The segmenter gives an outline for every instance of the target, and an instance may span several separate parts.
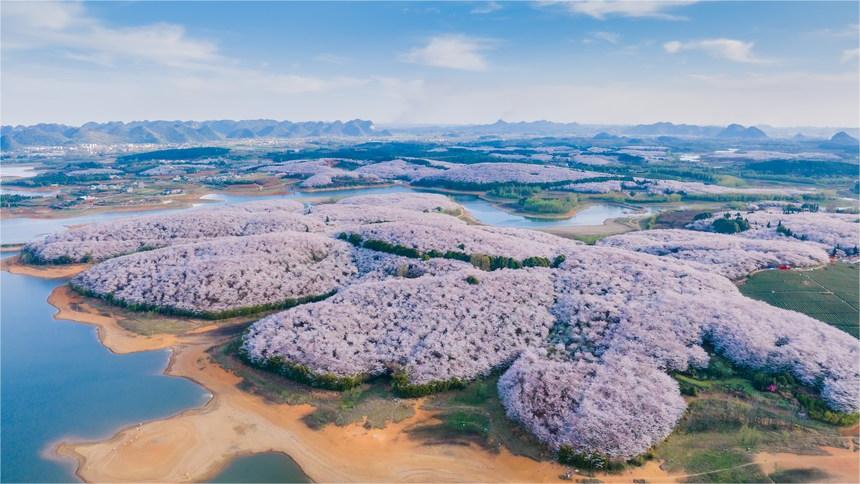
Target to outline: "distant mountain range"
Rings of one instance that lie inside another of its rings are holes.
[[[763,131],[755,126],[747,127],[737,124],[731,124],[724,128],[717,126],[704,126],[684,124],[675,124],[667,122],[659,122],[654,124],[644,125],[637,125],[624,130],[624,134],[639,136],[664,136],[687,137],[719,138],[726,139],[765,139],[769,136]]]
[[[747,127],[737,124],[731,124],[719,132],[716,136],[718,138],[741,139],[763,139],[769,137],[763,131],[755,127]]]
[[[0,149],[9,150],[24,146],[50,146],[91,143],[96,144],[168,144],[209,143],[218,141],[263,138],[344,137],[389,136],[386,130],[375,130],[372,122],[358,119],[344,122],[293,122],[260,119],[239,121],[227,120],[203,121],[150,121],[89,123],[76,127],[59,124],[41,124],[30,126],[3,126],[0,132]]]
[[[57,124],[41,124],[30,126],[1,126],[0,131],[0,149],[6,151],[28,146],[52,146],[82,144],[156,144],[171,145],[194,144],[213,144],[224,141],[275,138],[352,137],[356,138],[381,137],[393,135],[459,137],[525,137],[529,136],[592,137],[599,140],[610,141],[625,136],[636,138],[656,137],[706,138],[745,141],[764,141],[771,137],[801,141],[819,140],[833,146],[849,146],[856,143],[857,128],[847,128],[828,139],[838,128],[776,128],[768,126],[744,126],[737,124],[726,126],[708,126],[662,122],[629,126],[617,125],[594,125],[545,121],[515,122],[498,121],[491,124],[477,125],[392,127],[387,130],[375,128],[373,122],[359,119],[343,122],[293,122],[262,119],[258,120],[170,121],[151,121],[87,123],[79,127]]]
[[[527,122],[508,122],[500,120],[494,123],[482,125],[393,127],[389,128],[393,134],[430,135],[456,137],[493,136],[556,136],[583,137],[606,141],[610,141],[624,136],[636,138],[657,138],[661,137],[684,138],[705,138],[747,141],[766,140],[771,137],[782,139],[792,138],[798,141],[809,140],[827,140],[834,132],[844,129],[850,133],[858,132],[857,128],[825,128],[815,127],[787,128],[767,126],[743,126],[739,124],[731,124],[727,126],[676,124],[669,122],[659,122],[651,124],[629,125],[603,125],[572,123],[560,123],[542,120]]]
[[[844,146],[858,146],[858,139],[855,138],[843,131],[840,131],[832,136],[829,141],[832,145],[833,144]]]

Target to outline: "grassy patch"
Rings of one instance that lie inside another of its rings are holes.
[[[752,276],[739,288],[745,296],[764,301],[774,306],[803,313],[832,325],[860,339],[860,295],[857,290],[860,285],[860,271],[857,264],[849,264],[840,262],[812,271],[763,271]]]
[[[315,410],[304,418],[305,423],[312,428],[318,429],[330,424],[341,426],[362,422],[367,428],[381,428],[390,422],[399,422],[414,415],[414,402],[396,398],[387,382],[375,381],[364,383],[343,392],[313,388],[268,371],[255,368],[243,363],[238,355],[240,342],[238,338],[229,343],[210,350],[210,355],[219,365],[241,377],[240,388],[251,393],[257,394],[272,402],[295,405],[300,404],[308,404],[314,406]]]
[[[165,318],[161,315],[157,313],[144,313],[139,315],[129,315],[125,317],[117,319],[117,324],[128,331],[145,336],[151,336],[161,334],[181,334],[197,327],[202,326],[198,323],[194,323],[189,320],[185,320]]]
[[[696,220],[700,214],[708,214],[708,212],[703,210],[682,209],[684,210],[673,210],[659,213],[655,218],[654,222],[651,228],[656,229],[683,229],[689,224]]]
[[[508,419],[498,397],[497,387],[498,375],[493,376],[466,384],[463,388],[431,395],[425,400],[422,409],[434,411],[439,422],[415,427],[408,431],[410,436],[427,440],[431,442],[458,443],[474,443],[492,451],[497,451],[502,447],[517,455],[523,455],[537,460],[553,458],[552,454],[527,432],[515,423]]]
[[[100,315],[114,318],[119,326],[131,332],[145,336],[150,336],[160,334],[181,334],[209,323],[201,320],[186,318],[169,317],[156,312],[138,312],[112,305],[99,298],[84,297],[87,305]],[[73,303],[69,305],[75,310],[81,310],[80,305]]]
[[[686,482],[766,482],[770,480],[753,461],[754,454],[761,451],[807,453],[816,452],[821,445],[842,446],[839,427],[811,418],[810,404],[805,404],[799,399],[808,391],[779,375],[750,374],[732,367],[725,359],[713,355],[709,367],[673,375],[685,395],[694,397],[688,404],[688,410],[670,437],[654,449],[655,456],[665,461],[664,466],[669,471],[687,475]],[[771,391],[761,390],[772,383],[776,386]],[[821,401],[815,396],[813,403]]]
[[[578,198],[574,195],[569,194],[562,197],[545,197],[536,195],[521,199],[516,206],[517,209],[524,212],[539,214],[564,214],[569,212],[577,206],[578,202]]]
[[[381,378],[373,379],[343,391],[314,388],[269,371],[249,366],[239,356],[240,339],[236,338],[229,343],[210,350],[210,355],[218,364],[242,378],[240,389],[261,396],[276,403],[313,405],[315,409],[303,419],[310,428],[318,429],[331,424],[341,426],[362,422],[367,428],[381,428],[392,422],[399,422],[414,415],[417,399],[402,398],[391,379]],[[496,386],[498,374],[487,378],[466,384],[460,388],[434,393],[424,400],[421,408],[434,413],[436,421],[418,425],[407,430],[409,437],[422,439],[430,443],[477,444],[496,452],[502,445],[513,453],[539,459],[553,457],[531,435],[508,419],[499,400]]]
[[[752,464],[750,465],[745,465],[712,472],[705,474],[693,476],[684,479],[684,482],[699,483],[756,483],[767,482],[767,476],[765,476],[757,465]]]
[[[87,305],[96,313],[102,316],[114,318],[119,326],[131,332],[144,336],[150,336],[164,334],[182,334],[200,327],[213,324],[225,327],[236,327],[256,320],[275,311],[270,311],[250,316],[242,316],[214,321],[188,317],[169,316],[156,311],[137,311],[111,304],[100,298],[95,298],[82,295]],[[71,302],[70,307],[74,310],[85,310],[77,303]]]
[[[598,241],[609,236],[608,234],[580,234],[574,233],[569,236],[574,239],[584,243],[588,245],[595,245],[597,241]]]

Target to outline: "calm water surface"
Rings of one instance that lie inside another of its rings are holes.
[[[33,177],[39,174],[40,172],[36,170],[34,166],[28,165],[23,165],[4,163],[0,163],[0,177],[9,177],[26,178]]]
[[[534,229],[542,229],[581,226],[601,225],[608,219],[647,213],[651,210],[641,211],[616,205],[602,204],[593,204],[581,210],[571,217],[564,219],[544,219],[534,218],[507,212],[492,204],[475,196],[466,195],[451,197],[462,205],[480,222],[488,225]]]
[[[169,359],[168,351],[161,351],[120,355],[112,354],[98,341],[94,327],[52,319],[55,309],[46,302],[48,294],[64,280],[47,280],[1,272],[0,277],[0,375],[2,389],[2,439],[0,453],[2,460],[1,482],[76,481],[71,463],[53,460],[48,456],[54,443],[65,438],[89,440],[109,436],[121,427],[151,419],[165,417],[187,408],[202,405],[210,397],[204,389],[188,380],[161,375]]]
[[[162,375],[169,356],[167,350],[115,356],[100,344],[93,327],[52,319],[55,309],[45,301],[52,289],[66,281],[41,279],[2,272],[0,276],[0,348],[2,364],[2,482],[65,481],[75,480],[71,463],[52,460],[47,454],[54,442],[65,438],[94,439],[107,437],[121,427],[150,419],[161,418],[204,403],[209,396],[206,390],[187,380]],[[601,224],[607,219],[632,214],[633,210],[613,205],[593,205],[566,220],[541,220],[508,213],[474,196],[455,196],[481,223],[508,227],[543,228]],[[308,482],[307,478],[293,461],[282,454],[269,453],[239,458],[211,482]],[[142,212],[102,213],[62,219],[10,219],[0,221],[0,241],[5,244],[26,242],[37,236],[61,230],[70,225],[98,222],[148,213],[171,213],[182,209]],[[336,198],[357,195],[414,191],[404,185],[384,188],[339,190],[331,192],[300,192],[275,196],[212,194],[205,205],[283,198],[302,200]]]
[[[306,483],[312,482],[289,456],[281,453],[262,453],[238,458],[232,462],[216,477],[208,481],[212,483]]]

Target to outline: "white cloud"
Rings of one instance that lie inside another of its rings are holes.
[[[855,48],[853,49],[844,50],[841,57],[841,61],[844,63],[847,63],[851,61],[860,59],[860,48]]]
[[[745,42],[738,40],[721,38],[719,39],[708,39],[688,42],[674,41],[667,42],[663,44],[664,50],[671,54],[675,54],[687,51],[701,51],[713,57],[741,63],[766,63],[770,61],[756,57],[752,51],[754,44],[753,42]]]
[[[98,64],[109,64],[119,60],[151,62],[171,67],[202,67],[223,62],[216,45],[210,41],[190,38],[181,25],[158,23],[134,27],[113,28],[87,15],[80,3],[50,2],[10,2],[3,5],[4,28],[3,37],[3,48],[20,50],[50,48],[62,52],[69,58],[94,62]]]
[[[314,93],[352,87],[368,81],[346,77],[327,78],[242,67],[239,61],[222,55],[214,42],[190,37],[182,26],[168,23],[157,23],[131,27],[113,27],[89,16],[80,3],[49,2],[14,2],[3,6],[3,48],[21,51],[42,49],[61,54],[65,58],[106,68],[121,66],[133,73],[135,68],[126,64],[139,64],[144,73],[167,72],[175,76],[173,82],[187,86],[205,84],[217,89],[221,86],[240,85],[274,94]],[[332,63],[345,63],[347,59],[329,54],[320,54],[315,60]],[[150,64],[171,67],[171,71],[147,69]],[[92,65],[80,70],[97,71]]]
[[[849,24],[846,26],[835,28],[827,28],[821,29],[811,32],[811,34],[823,37],[856,39],[860,33],[860,24]]]
[[[472,14],[487,14],[495,12],[503,8],[501,4],[495,1],[487,1],[478,3],[471,11]]]
[[[620,34],[613,32],[601,31],[596,32],[591,32],[583,39],[583,43],[588,44],[594,43],[596,41],[600,41],[608,43],[615,45],[619,44],[622,36]]]
[[[168,23],[147,24],[133,27],[115,27],[90,16],[80,3],[42,3],[4,2],[2,38],[3,59],[1,103],[4,122],[31,123],[50,121],[81,123],[92,120],[101,121],[139,119],[190,119],[234,117],[255,118],[263,114],[280,119],[289,116],[295,119],[335,119],[341,115],[352,118],[353,111],[339,107],[351,104],[350,98],[357,97],[362,101],[351,103],[370,109],[364,102],[383,102],[367,93],[382,89],[383,82],[377,79],[343,76],[323,77],[302,73],[272,71],[264,62],[253,68],[222,54],[215,43],[190,36],[182,26]],[[316,60],[326,62],[346,62],[343,58],[321,55]]]
[[[425,46],[413,49],[400,57],[401,61],[443,68],[470,71],[483,71],[487,69],[487,62],[481,52],[488,49],[491,43],[484,39],[480,39],[459,35],[444,35],[431,38]]]
[[[84,23],[82,4],[67,2],[48,2],[10,2],[3,5],[3,16],[10,20],[3,28],[14,28],[17,24],[30,28],[53,30],[62,30],[73,24]]]
[[[662,1],[636,0],[584,0],[582,1],[545,1],[544,4],[562,4],[572,13],[586,15],[602,20],[612,16],[631,17],[647,17],[668,20],[684,20],[684,17],[671,14],[665,11],[678,7],[695,3],[695,0],[666,0]]]

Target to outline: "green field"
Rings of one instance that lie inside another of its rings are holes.
[[[686,474],[685,482],[792,482],[791,479],[813,474],[823,479],[823,471],[818,469],[787,472],[766,476],[754,461],[756,452],[791,452],[801,454],[820,454],[819,445],[845,446],[845,439],[839,435],[839,427],[810,418],[792,394],[799,389],[782,384],[776,392],[760,391],[748,376],[730,365],[725,359],[712,355],[708,369],[674,374],[684,393],[689,395],[688,410],[669,438],[652,450],[654,456],[663,461],[663,467],[671,472]]]
[[[860,286],[860,272],[858,264],[835,263],[823,268],[811,271],[783,271],[773,270],[760,272],[750,277],[740,288],[741,292],[748,297],[764,301],[775,306],[803,313],[832,325],[860,339],[860,295],[857,290]]]

